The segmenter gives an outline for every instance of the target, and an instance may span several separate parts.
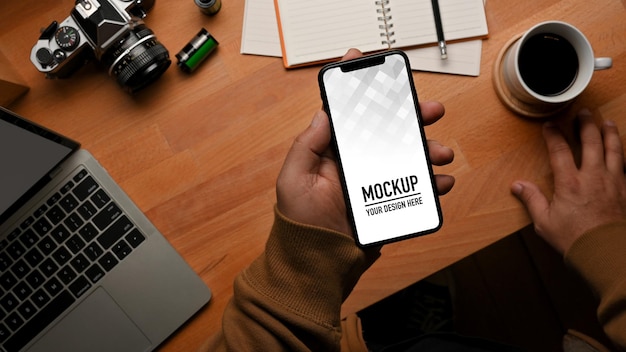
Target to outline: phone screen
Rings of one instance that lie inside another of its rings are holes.
[[[330,118],[347,207],[358,245],[381,244],[437,231],[443,223],[431,165],[429,160],[417,97],[408,60],[402,51],[388,51],[353,60],[326,65],[320,72],[319,79],[324,106]]]

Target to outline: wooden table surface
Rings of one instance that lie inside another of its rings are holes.
[[[315,110],[321,106],[316,78],[320,66],[285,71],[279,58],[240,55],[244,0],[224,0],[222,9],[214,18],[201,14],[192,0],[158,0],[145,21],[169,51],[174,63],[160,80],[134,97],[124,93],[102,67],[91,62],[66,80],[45,80],[28,59],[41,27],[67,18],[75,0],[47,1],[41,0],[0,1],[0,50],[31,90],[10,106],[12,110],[79,141],[94,154],[214,292],[213,301],[161,347],[165,351],[186,351],[195,348],[210,334],[219,329],[222,312],[232,293],[233,278],[262,251],[272,222],[276,177],[294,137],[309,124]],[[624,0],[530,0],[524,1],[488,0],[486,8],[490,36],[483,44],[481,72],[479,78],[416,72],[414,76],[420,100],[440,100],[446,107],[446,118],[425,130],[428,136],[454,148],[456,161],[435,171],[453,174],[458,182],[451,193],[443,197],[444,227],[436,234],[385,246],[382,257],[363,277],[343,307],[343,314],[354,312],[526,226],[530,221],[524,209],[509,191],[510,182],[519,178],[534,180],[549,190],[549,165],[540,132],[541,122],[513,115],[498,100],[492,84],[492,66],[499,51],[509,39],[540,21],[554,19],[570,22],[585,32],[597,55],[613,57],[614,68],[596,72],[588,88],[566,113],[554,118],[566,125],[575,110],[585,105],[603,117],[616,120],[623,134],[626,130],[626,13]],[[220,42],[219,49],[190,76],[178,70],[174,56],[203,26]]]

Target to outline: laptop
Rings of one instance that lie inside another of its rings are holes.
[[[212,292],[92,156],[75,141],[29,121],[0,106],[0,351],[149,351],[154,349],[210,300]]]

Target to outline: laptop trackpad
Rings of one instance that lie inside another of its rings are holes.
[[[28,351],[145,351],[152,345],[147,338],[114,301],[106,291],[101,287],[96,290],[38,341]]]

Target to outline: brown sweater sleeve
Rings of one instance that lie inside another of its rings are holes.
[[[362,274],[380,254],[377,250],[365,251],[356,246],[354,241],[350,236],[330,230],[299,224],[287,219],[275,208],[275,220],[264,253],[259,257],[235,279],[233,297],[226,308],[222,320],[222,331],[208,340],[201,350],[212,351],[305,351],[311,350],[328,351],[338,351],[340,347],[341,330],[340,326],[340,307]]]
[[[582,236],[575,242],[565,256],[566,262],[579,272],[598,296],[600,300],[597,315],[608,337],[621,349],[626,350],[626,222],[621,222],[601,226],[593,229]]]

